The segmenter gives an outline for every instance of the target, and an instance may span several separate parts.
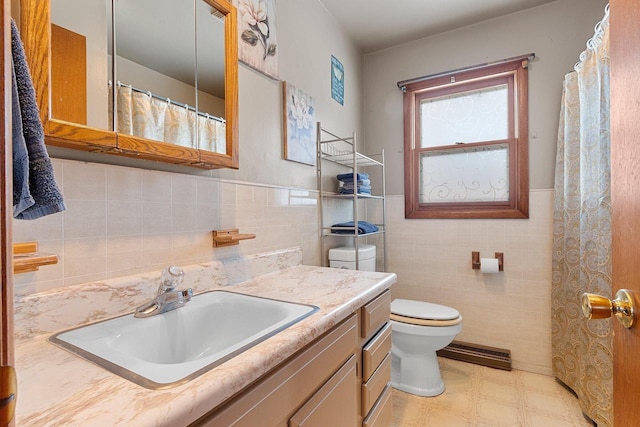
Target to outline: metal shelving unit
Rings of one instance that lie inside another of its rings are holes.
[[[380,154],[365,155],[356,151],[356,135],[354,131],[350,137],[341,137],[322,127],[321,123],[317,122],[317,174],[319,193],[319,210],[321,239],[321,252],[323,259],[323,265],[327,266],[328,262],[325,253],[325,238],[330,236],[348,239],[352,239],[355,252],[356,269],[359,269],[359,242],[362,237],[382,235],[382,257],[383,271],[386,271],[387,255],[386,232],[386,200],[384,154],[384,149]],[[380,187],[375,186],[382,192],[378,194],[358,194],[356,189],[353,194],[337,194],[333,191],[325,190],[323,180],[323,161],[329,161],[352,169],[355,183],[358,172],[361,172],[361,168],[380,168]],[[325,199],[339,199],[352,201],[354,227],[340,227],[341,230],[352,230],[353,234],[342,234],[333,232],[336,228],[325,224],[324,211],[324,203]],[[380,231],[370,233],[359,233],[358,226],[358,221],[362,221],[358,200],[374,200],[382,204],[382,222],[375,224]]]

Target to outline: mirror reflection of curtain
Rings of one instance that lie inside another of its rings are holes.
[[[208,116],[198,116],[196,112],[179,105],[172,104],[165,100],[156,98],[147,93],[138,92],[125,85],[118,85],[117,100],[118,132],[192,148],[196,148],[196,116],[198,127],[197,131],[199,148],[210,151],[226,154],[226,124]]]
[[[209,151],[226,154],[226,125],[222,122],[206,116],[198,116],[198,134],[199,148]]]
[[[587,321],[581,312],[580,297],[584,291],[612,297],[611,269],[610,131],[609,94],[609,26],[607,5],[605,17],[596,27],[596,35],[587,43],[588,49],[581,55],[575,71],[565,76],[558,137],[555,184],[554,225],[552,275],[552,363],[554,375],[577,394],[582,411],[600,426],[613,426],[613,385],[612,330],[611,321]]]
[[[151,97],[150,102],[152,105],[157,102],[163,102],[166,106],[164,129],[164,142],[171,143],[182,146],[196,148],[195,123],[196,113],[184,107],[171,104]]]

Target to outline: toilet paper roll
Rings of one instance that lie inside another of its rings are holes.
[[[480,269],[482,273],[489,274],[499,273],[499,268],[498,259],[496,258],[481,258],[481,267]]]

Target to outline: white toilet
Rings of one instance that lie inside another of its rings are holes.
[[[392,344],[392,371],[391,378],[392,386],[399,390],[421,396],[435,396],[441,394],[445,388],[441,375],[436,355],[436,351],[445,347],[451,343],[462,327],[462,317],[458,311],[450,307],[426,302],[401,299],[395,299],[391,304]]]

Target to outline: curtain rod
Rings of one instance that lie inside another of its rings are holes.
[[[187,109],[190,111],[197,112],[198,116],[209,118],[222,123],[226,123],[226,120],[223,118],[211,115],[205,112],[196,111],[195,107],[190,106],[186,104],[181,103],[155,94],[149,91],[146,91],[118,81],[117,84],[121,87],[127,87],[136,92],[146,94],[153,98]],[[111,84],[111,80],[109,83]]]
[[[499,64],[518,60],[522,60],[527,59],[531,62],[535,57],[535,53],[529,53],[529,54],[508,58],[502,60],[480,64],[472,66],[457,69],[414,78],[401,81],[397,82],[397,85],[400,90],[404,92],[406,91],[406,85],[409,84],[419,82],[453,74],[466,71],[469,71],[485,67]]]
[[[581,53],[579,57],[579,61],[574,65],[574,70],[578,71],[578,68],[581,66],[587,52],[596,48],[602,41],[602,37],[604,33],[603,24],[609,20],[610,10],[610,6],[608,2],[604,9],[604,16],[601,21],[596,24],[594,28],[594,34],[591,38],[587,40],[586,45],[587,49]]]

